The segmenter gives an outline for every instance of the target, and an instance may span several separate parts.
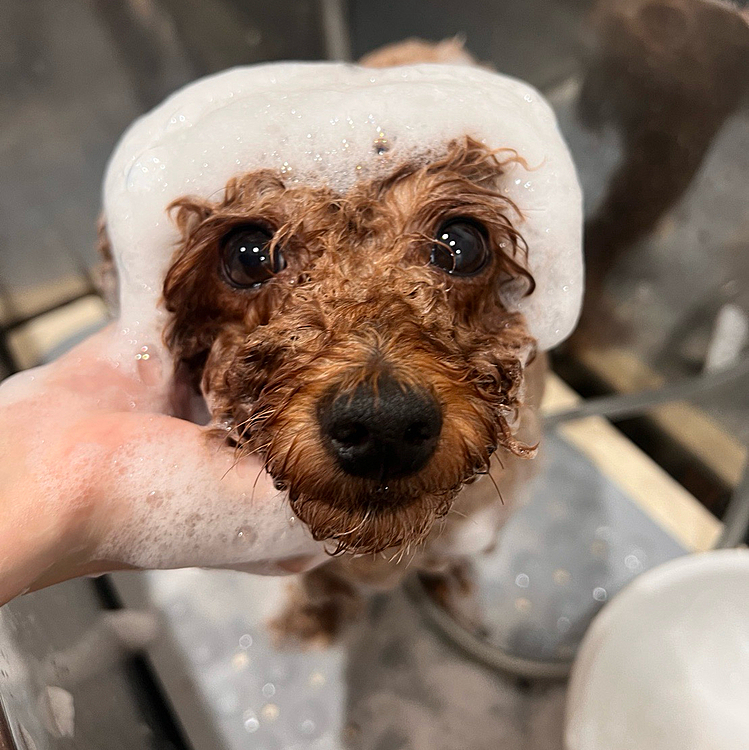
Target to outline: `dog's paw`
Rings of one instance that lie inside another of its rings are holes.
[[[443,572],[438,573],[430,572],[420,574],[420,580],[429,597],[466,630],[480,638],[485,637],[488,633],[484,618],[484,613],[475,590],[475,583],[473,571],[469,563],[460,561],[452,564]]]
[[[314,571],[303,576],[300,583],[292,585],[287,601],[282,611],[267,624],[274,644],[278,649],[324,649],[333,644],[362,613],[363,603],[357,591],[323,571]]]
[[[303,603],[292,600],[279,615],[271,620],[268,624],[274,646],[280,650],[321,650],[329,647],[336,639],[340,630],[337,614],[334,607],[329,603],[325,605],[314,605],[309,602]]]

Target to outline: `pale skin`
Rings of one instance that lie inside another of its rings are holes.
[[[181,489],[187,486],[205,508],[222,520],[240,516],[247,536],[239,550],[225,551],[215,540],[207,541],[211,523],[182,536],[180,523],[170,525],[167,532],[177,541],[149,567],[217,566],[270,574],[282,574],[310,569],[327,558],[321,545],[312,540],[300,522],[289,528],[289,511],[255,455],[238,460],[231,449],[198,425],[171,416],[169,359],[157,343],[148,347],[149,357],[135,361],[116,326],[109,326],[51,365],[26,372],[0,383],[0,605],[23,593],[78,576],[139,567],[129,548],[148,551],[147,524],[139,531],[149,488],[163,479],[165,451],[169,456],[169,468],[180,481],[160,486],[160,506],[148,511],[148,519],[158,521],[158,513],[180,511]]]

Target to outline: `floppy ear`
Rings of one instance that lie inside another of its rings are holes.
[[[500,297],[511,294],[514,299],[531,295],[536,287],[535,280],[528,267],[528,246],[520,230],[525,217],[516,203],[504,194],[500,186],[509,168],[517,164],[527,171],[529,167],[525,160],[513,149],[491,149],[470,136],[450,142],[446,157],[431,164],[427,171],[433,174],[443,174],[456,175],[472,185],[471,198],[479,217],[489,230],[496,243],[495,250],[501,257]]]
[[[210,339],[205,325],[210,317],[207,307],[211,270],[215,262],[215,254],[210,250],[221,232],[217,221],[214,227],[209,226],[213,210],[207,202],[191,198],[181,198],[170,205],[168,210],[180,233],[180,238],[164,280],[162,299],[165,309],[173,315],[164,332],[164,341],[178,359],[190,359],[207,351],[210,346]]]
[[[117,268],[114,260],[103,211],[97,222],[97,251],[101,261],[93,269],[92,280],[96,289],[106,304],[111,317],[115,317],[118,313],[119,303],[119,285]]]

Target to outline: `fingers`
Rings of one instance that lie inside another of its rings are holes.
[[[7,407],[19,402],[47,402],[51,410],[62,410],[75,414],[90,411],[149,411],[157,413],[168,413],[171,405],[172,371],[170,360],[162,345],[149,339],[147,343],[129,338],[114,323],[89,338],[52,363],[14,375],[0,384],[0,408]]]
[[[119,414],[102,416],[77,427],[77,441],[98,447],[92,460],[97,469],[90,490],[96,498],[97,517],[92,519],[93,534],[99,541],[93,556],[97,559],[116,561],[137,567],[234,566],[320,554],[321,548],[290,510],[285,494],[276,490],[257,456],[238,458],[217,439],[195,424],[160,415]]]

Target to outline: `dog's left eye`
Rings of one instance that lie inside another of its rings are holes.
[[[281,250],[277,247],[271,252],[272,234],[262,227],[252,225],[236,227],[223,238],[221,245],[222,264],[225,277],[234,286],[240,288],[250,288],[255,287],[270,279],[285,267],[286,263]]]
[[[464,219],[455,219],[442,225],[435,238],[437,241],[432,248],[430,262],[452,275],[461,276],[471,276],[480,272],[486,265],[489,259],[489,250],[486,232],[484,228],[472,221]]]

